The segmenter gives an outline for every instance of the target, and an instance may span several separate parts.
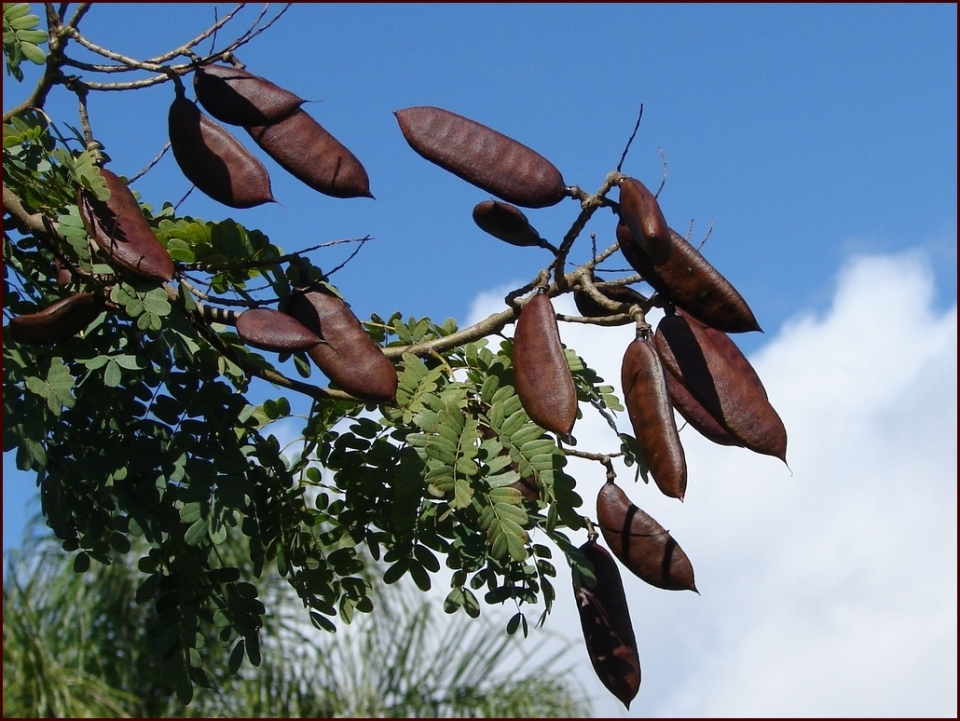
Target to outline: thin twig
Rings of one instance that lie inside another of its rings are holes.
[[[617,171],[620,172],[629,150],[639,128],[641,122],[643,111],[643,104],[641,103],[637,119],[633,131],[630,136],[623,151],[621,158],[616,168]]]

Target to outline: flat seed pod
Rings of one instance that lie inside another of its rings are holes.
[[[30,345],[48,345],[68,339],[87,327],[99,315],[103,308],[103,300],[91,293],[73,295],[56,302],[36,313],[23,315],[12,318],[6,330],[10,337],[17,342]]]
[[[582,316],[594,318],[599,317],[609,317],[619,313],[603,307],[582,289],[578,289],[573,292],[575,304]],[[644,305],[648,299],[636,290],[624,285],[612,285],[597,289],[601,294],[613,301],[633,305]]]
[[[531,225],[525,215],[519,209],[512,205],[491,200],[487,200],[476,205],[473,210],[472,216],[475,222],[480,229],[499,239],[516,246],[526,247],[533,246],[548,247],[548,245]]]
[[[743,443],[729,433],[692,395],[681,382],[668,369],[664,375],[671,402],[674,407],[687,422],[691,426],[702,435],[715,443],[722,445],[743,447]]]
[[[621,251],[629,263],[660,294],[706,324],[725,332],[745,332],[761,330],[752,311],[737,290],[689,243],[674,231],[670,231],[672,242],[669,258],[661,263],[655,265],[639,243],[635,241],[627,225],[622,220],[616,231]]]
[[[199,102],[213,117],[227,124],[242,126],[259,126],[279,121],[301,106],[305,100],[265,79],[233,66],[212,64],[198,68],[194,75],[194,86]]]
[[[634,574],[651,585],[668,590],[696,590],[692,566],[687,556],[665,528],[650,516],[633,504],[622,490],[614,483],[608,482],[601,488],[597,502],[598,521],[604,538],[616,558]]]
[[[247,131],[259,146],[289,173],[318,192],[337,198],[371,197],[367,173],[360,161],[338,140],[302,109],[298,109],[284,119],[268,125],[247,127]]]
[[[758,386],[754,373],[746,373],[735,363],[731,363],[705,332],[702,325],[683,315],[669,312],[659,323],[655,337],[655,346],[663,364],[681,381],[703,408],[747,448],[761,454],[771,455],[785,461],[787,440],[786,430],[779,416],[770,403],[762,386]]]
[[[326,290],[297,288],[292,295],[288,313],[323,341],[309,349],[308,354],[321,370],[344,390],[362,400],[380,403],[395,403],[398,379],[395,367],[372,340],[344,301]]]
[[[684,452],[679,437],[663,370],[652,340],[637,338],[628,345],[623,359],[621,379],[625,403],[638,445],[643,454],[655,482],[664,495],[683,500],[687,483],[687,471]]]
[[[395,111],[401,131],[410,146],[421,156],[466,181],[510,203],[524,207],[537,208],[552,206],[560,202],[566,194],[565,184],[559,170],[545,158],[526,146],[488,127],[462,116],[436,107],[418,106]]]
[[[641,672],[636,640],[619,570],[615,561],[608,551],[593,540],[589,540],[579,549],[592,564],[597,583],[592,589],[584,582],[574,588],[584,639],[591,662],[598,677],[607,689],[612,693],[629,709],[630,703],[637,695],[641,681]]]
[[[174,273],[173,261],[166,249],[160,244],[149,225],[136,199],[126,184],[111,171],[101,168],[99,172],[110,192],[110,198],[102,202],[86,189],[78,191],[77,203],[80,215],[88,234],[109,257],[111,261],[137,276],[162,282],[172,280]]]
[[[201,112],[193,101],[178,95],[170,107],[168,118],[168,130],[174,158],[186,178],[207,196],[227,206],[240,209],[252,207],[274,201],[269,176],[263,164],[244,147],[231,133]]]
[[[562,347],[555,313],[550,299],[545,293],[537,292],[522,308],[516,326],[513,347],[513,361],[516,390],[524,409],[533,421],[545,429],[564,437],[570,434],[574,425],[578,406],[574,381]]]
[[[656,198],[641,181],[631,178],[624,178],[619,185],[620,190],[619,213],[621,219],[628,228],[633,239],[639,242],[640,246],[655,265],[659,265],[671,258],[672,242],[669,228]]]
[[[289,352],[309,350],[321,342],[319,337],[290,315],[268,308],[258,308],[244,311],[238,316],[236,326],[238,334],[246,343],[257,348],[277,352]]]

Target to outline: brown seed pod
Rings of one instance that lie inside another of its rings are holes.
[[[676,232],[671,230],[672,248],[668,259],[655,265],[639,243],[635,241],[627,225],[621,220],[616,232],[622,253],[627,260],[657,292],[703,322],[724,332],[744,332],[761,330],[752,311],[739,293],[695,248]]]
[[[162,282],[172,280],[174,273],[173,261],[166,249],[159,242],[150,227],[136,199],[126,184],[110,171],[100,167],[99,171],[110,193],[110,198],[102,202],[83,187],[78,193],[77,202],[80,215],[88,234],[109,257],[111,261],[137,276]]]
[[[663,370],[652,341],[647,338],[636,338],[628,346],[623,359],[621,379],[625,403],[638,445],[643,454],[655,482],[664,495],[683,500],[687,483],[687,471],[684,452],[679,437]]]
[[[746,373],[722,353],[704,330],[703,326],[687,316],[669,312],[659,323],[655,338],[655,346],[663,363],[709,413],[746,447],[758,453],[771,455],[785,461],[787,440],[786,430],[779,416],[770,403],[763,388],[756,383],[755,373]]]
[[[525,499],[532,502],[538,502],[541,498],[539,487],[533,477],[525,477],[509,485],[520,492]],[[517,470],[517,464],[511,463],[511,468]]]
[[[472,216],[475,222],[480,229],[497,238],[513,245],[523,247],[536,246],[549,248],[555,250],[551,244],[541,238],[539,234],[530,224],[527,218],[519,209],[512,205],[491,200],[480,202],[474,207]]]
[[[644,306],[648,299],[636,290],[624,285],[611,285],[602,287],[596,289],[603,295],[613,301],[627,304]],[[575,304],[582,316],[593,318],[617,315],[618,311],[609,310],[598,303],[584,290],[578,288],[573,294]]]
[[[623,491],[614,482],[608,482],[601,488],[597,501],[598,520],[603,536],[614,555],[634,574],[651,585],[668,590],[696,590],[692,566],[686,554],[668,532],[655,520],[632,503]]]
[[[55,274],[57,285],[68,285],[76,280],[76,274],[70,265],[65,265],[58,257],[55,261]]]
[[[692,395],[681,382],[670,371],[665,369],[664,376],[671,402],[674,407],[687,422],[702,435],[715,443],[722,445],[743,447],[743,443],[730,434]]]
[[[349,393],[363,400],[380,403],[395,403],[398,380],[396,369],[378,345],[374,343],[344,301],[328,291],[317,288],[295,288],[287,312],[323,341],[308,350],[309,356],[328,377]]]
[[[267,125],[246,127],[248,132],[258,145],[289,173],[318,192],[337,198],[371,197],[368,174],[354,154],[302,109],[297,109],[283,120]]]
[[[525,411],[536,424],[565,438],[570,433],[574,425],[578,406],[575,385],[561,342],[555,313],[549,296],[539,290],[522,308],[516,325],[513,347],[513,361],[516,390]]]
[[[23,315],[12,318],[6,329],[12,339],[20,343],[31,345],[48,345],[68,339],[87,327],[101,313],[103,306],[103,300],[91,293],[79,293],[56,302],[36,313]]]
[[[592,589],[583,581],[574,588],[584,639],[591,662],[598,677],[607,689],[612,693],[629,709],[630,703],[637,695],[641,681],[641,672],[637,645],[619,570],[615,561],[608,551],[591,539],[581,546],[580,550],[593,566],[597,583]]]
[[[249,345],[265,350],[277,352],[289,352],[309,350],[321,342],[319,337],[290,315],[268,308],[257,308],[244,311],[237,318],[236,328],[239,336]]]
[[[301,106],[305,100],[265,79],[233,66],[212,64],[198,68],[194,75],[194,87],[199,101],[213,117],[227,124],[242,126],[259,126],[279,121]]]
[[[420,106],[394,111],[402,132],[409,145],[424,158],[470,183],[510,203],[529,208],[547,207],[559,203],[566,194],[565,184],[559,170],[545,158],[526,146],[488,127],[467,118],[436,107]]]
[[[268,173],[262,163],[254,156],[227,130],[201,112],[195,103],[179,94],[170,107],[168,118],[168,130],[174,158],[184,175],[203,193],[213,199],[230,207],[243,209],[274,201]]]
[[[673,243],[669,228],[656,198],[641,181],[631,178],[624,178],[620,184],[619,214],[622,221],[628,228],[633,239],[639,242],[641,248],[656,266],[670,259]]]

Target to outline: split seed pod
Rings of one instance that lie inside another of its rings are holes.
[[[627,224],[622,219],[616,231],[621,251],[629,263],[656,290],[667,299],[708,325],[725,332],[744,332],[761,330],[752,311],[732,284],[725,278],[688,242],[674,231],[670,229],[671,247],[670,255],[665,261],[655,264],[634,237]]]
[[[536,246],[554,249],[549,243],[541,238],[539,234],[530,224],[526,216],[519,209],[512,205],[491,200],[480,202],[474,207],[472,216],[475,222],[480,229],[497,238],[513,245],[523,247]]]
[[[279,121],[301,106],[305,100],[265,79],[233,66],[211,64],[198,68],[194,75],[194,87],[199,101],[213,117],[225,123],[241,126],[259,126]]]
[[[194,102],[179,94],[170,107],[168,118],[168,131],[174,157],[185,177],[207,196],[230,207],[243,209],[274,201],[268,173],[262,163],[254,156],[227,130],[201,112]]]
[[[289,173],[316,191],[336,198],[371,197],[367,172],[355,155],[307,113],[300,108],[287,117],[272,124],[247,127],[247,131],[259,146]]]
[[[669,312],[659,323],[655,338],[655,346],[663,363],[705,409],[725,428],[746,447],[758,453],[771,455],[785,461],[787,440],[786,430],[779,416],[770,403],[762,386],[758,384],[755,372],[746,373],[738,363],[731,362],[718,348],[700,323],[684,315]]]
[[[618,311],[609,310],[598,303],[584,290],[578,288],[573,294],[575,304],[582,316],[591,318],[608,317],[618,314]],[[645,305],[648,299],[636,290],[624,285],[612,285],[596,289],[603,295],[615,302],[634,305]],[[631,322],[628,320],[623,323]]]
[[[614,482],[607,482],[601,489],[597,502],[598,521],[604,538],[614,555],[633,573],[648,584],[667,590],[696,590],[692,566],[686,554],[669,533],[655,520],[632,503],[623,491]]]
[[[624,178],[619,185],[620,191],[619,212],[621,219],[626,225],[633,239],[639,243],[642,249],[656,266],[670,259],[672,248],[672,240],[669,228],[656,198],[642,182],[633,178]]]
[[[650,339],[638,337],[630,343],[623,358],[621,379],[626,408],[640,449],[643,454],[655,482],[664,495],[683,500],[687,483],[687,471],[684,452],[680,440],[662,366]]]
[[[39,312],[13,317],[6,329],[12,339],[20,343],[31,345],[48,345],[68,339],[87,327],[102,312],[103,300],[91,293],[83,293],[70,296],[54,303]]]
[[[409,145],[421,156],[466,181],[510,203],[529,208],[547,207],[559,203],[566,194],[565,184],[559,170],[545,158],[526,146],[486,126],[454,113],[436,107],[420,106],[394,111],[402,132]]]
[[[111,171],[101,168],[99,172],[111,196],[105,201],[99,200],[85,188],[78,192],[77,205],[87,233],[109,257],[111,261],[137,276],[162,282],[172,280],[174,273],[172,258],[153,233],[135,197],[126,184]]]
[[[395,404],[398,379],[395,367],[372,340],[344,301],[327,290],[295,288],[287,312],[323,341],[308,350],[308,355],[327,376],[349,393],[365,401]]]
[[[637,695],[641,681],[641,673],[638,650],[619,570],[615,561],[608,551],[591,539],[579,549],[592,564],[597,583],[592,589],[584,581],[574,586],[584,639],[592,665],[598,677],[607,689],[612,693],[629,709],[630,703]]]
[[[569,435],[574,425],[578,406],[575,385],[561,342],[555,313],[550,298],[544,293],[538,291],[522,308],[516,325],[513,347],[513,361],[516,390],[525,411],[533,421],[542,427],[563,437]]]
[[[246,343],[259,349],[283,353],[308,350],[321,343],[321,339],[314,333],[290,315],[268,308],[257,308],[244,311],[238,316],[236,326],[238,334]]]

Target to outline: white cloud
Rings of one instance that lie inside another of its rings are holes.
[[[630,715],[781,716],[955,716],[957,712],[957,306],[942,314],[932,310],[933,278],[926,253],[916,251],[896,255],[852,257],[839,275],[834,301],[824,316],[802,315],[790,321],[751,358],[789,432],[788,469],[775,459],[706,442],[689,427],[682,432],[691,480],[683,505],[639,484],[622,467],[619,480],[632,499],[672,531],[694,563],[702,596],[655,590],[623,571],[645,677]],[[561,335],[609,382],[619,388],[619,362],[634,330],[561,325]],[[578,677],[595,696],[597,715],[624,716],[623,708],[596,681],[579,637],[579,621],[561,570],[556,609],[546,625],[577,641]],[[574,429],[581,449],[614,451],[616,442],[603,421],[587,408]],[[596,464],[570,462],[590,515],[604,473]],[[500,288],[473,303],[472,321],[504,307]],[[558,312],[574,312],[567,296],[554,302]]]

